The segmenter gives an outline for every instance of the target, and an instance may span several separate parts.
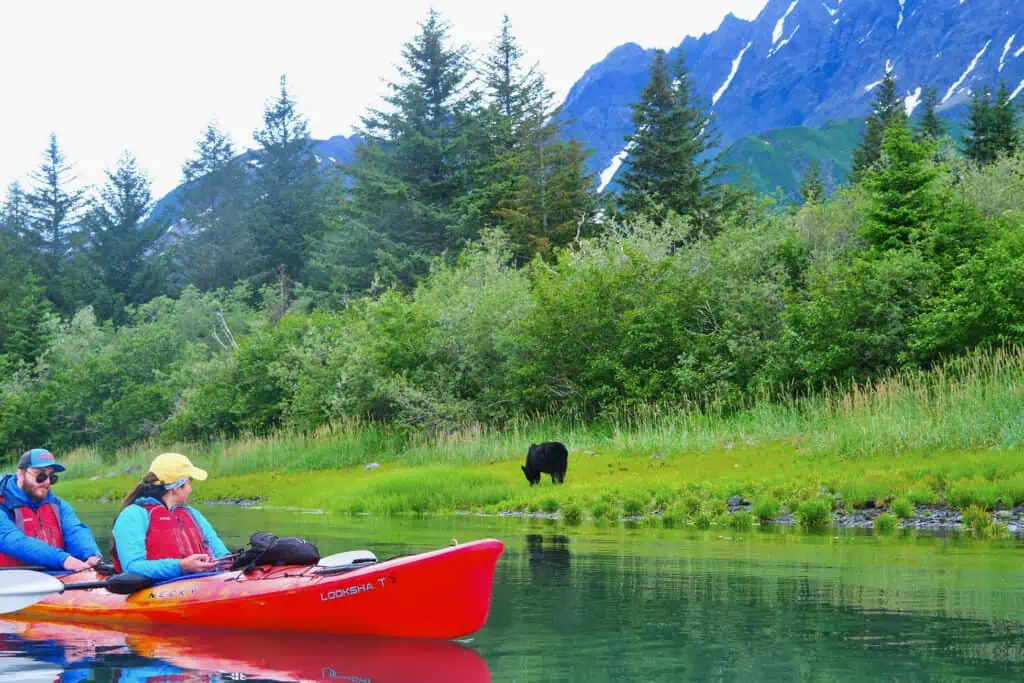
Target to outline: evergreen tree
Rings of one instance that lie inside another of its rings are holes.
[[[46,291],[33,271],[15,271],[0,273],[0,372],[8,373],[24,365],[31,365],[47,347],[42,331],[47,316],[53,309],[46,297]]]
[[[484,60],[483,78],[487,92],[490,142],[503,150],[510,151],[522,146],[529,140],[535,129],[552,111],[553,94],[546,87],[544,78],[536,64],[526,70],[523,65],[524,54],[511,31],[509,17],[504,15],[500,32],[492,44],[492,51]]]
[[[896,123],[905,123],[906,119],[905,106],[898,94],[896,81],[891,70],[887,70],[878,88],[872,107],[872,112],[866,119],[864,132],[861,143],[854,151],[851,166],[851,181],[855,183],[860,182],[864,175],[881,157],[885,129]]]
[[[436,11],[431,9],[418,34],[402,48],[403,63],[399,68],[400,81],[389,83],[388,111],[370,110],[362,119],[363,144],[358,148],[354,163],[346,170],[354,180],[340,223],[325,243],[320,260],[321,270],[335,288],[347,293],[365,291],[375,280],[411,287],[427,270],[430,259],[459,244],[449,228],[457,222],[456,204],[467,192],[480,161],[478,94],[471,85],[467,47],[450,45],[449,26]]]
[[[1010,98],[1010,94],[1005,83],[1001,83],[992,105],[990,122],[991,130],[992,144],[996,155],[1002,155],[1013,156],[1020,148],[1020,127],[1017,110]]]
[[[29,207],[26,194],[19,183],[14,182],[9,185],[4,202],[0,207],[0,233],[19,238],[23,238],[29,229]]]
[[[817,159],[812,159],[809,163],[800,187],[800,192],[804,203],[812,204],[820,202],[824,196],[825,188],[820,166]]]
[[[88,228],[91,244],[89,255],[93,268],[106,291],[97,293],[96,310],[98,316],[122,322],[124,304],[136,305],[146,301],[162,292],[162,272],[159,257],[150,253],[156,241],[166,229],[166,223],[148,218],[153,205],[150,182],[145,172],[139,169],[135,157],[126,152],[119,159],[115,168],[106,172],[107,180],[100,192],[99,199],[87,216],[85,223]]]
[[[967,157],[979,165],[991,164],[1001,155],[1014,155],[1020,148],[1020,133],[1018,115],[1005,84],[1001,84],[994,97],[988,88],[976,92],[972,95],[967,124],[968,133],[964,138],[964,152]]]
[[[260,147],[256,154],[257,164],[253,178],[254,199],[248,219],[257,256],[254,271],[256,281],[261,282],[276,281],[281,275],[294,280],[303,275],[310,250],[324,231],[325,183],[321,175],[306,121],[297,111],[295,102],[288,93],[286,78],[281,76],[279,96],[267,103],[264,113],[264,126],[253,134]]]
[[[991,99],[991,91],[987,88],[973,92],[968,114],[967,133],[963,140],[965,156],[979,165],[986,165],[992,163],[996,158],[997,154],[993,128],[993,111]]]
[[[711,228],[718,194],[713,184],[714,179],[721,171],[716,158],[708,158],[708,151],[713,145],[710,116],[691,102],[690,87],[682,56],[670,67],[663,51],[658,50],[651,65],[649,82],[640,94],[640,101],[633,105],[634,133],[626,138],[631,150],[620,181],[622,188],[619,204],[626,214],[645,215],[660,224],[670,211],[689,218],[696,227],[706,230]]]
[[[510,236],[517,262],[527,261],[535,253],[550,255],[555,247],[567,245],[577,234],[586,235],[592,231],[596,210],[591,181],[585,169],[585,155],[577,142],[561,140],[562,127],[553,98],[537,65],[527,68],[522,64],[524,55],[512,33],[507,15],[484,63],[484,74],[486,108],[482,113],[485,146],[472,191],[463,204],[460,235],[466,240],[475,238],[482,227],[498,227]]]
[[[74,188],[74,178],[70,175],[72,170],[61,151],[55,134],[51,134],[49,144],[44,152],[42,165],[32,174],[33,186],[27,196],[28,208],[28,241],[43,254],[43,271],[40,275],[46,284],[48,298],[64,313],[70,313],[74,308],[74,293],[62,287],[62,272],[76,245],[75,234],[86,202],[83,188]]]
[[[24,364],[31,364],[46,347],[41,341],[40,328],[52,307],[46,299],[46,289],[40,285],[37,273],[43,269],[42,255],[26,242],[30,219],[27,198],[19,183],[12,183],[0,208],[0,263],[4,264],[0,272],[0,373],[9,373]]]
[[[27,196],[19,183],[13,182],[8,188],[3,204],[0,204],[0,262],[5,265],[0,277],[13,277],[22,278],[27,271],[43,272],[42,254],[31,245],[30,220],[30,209]]]
[[[183,226],[189,235],[182,248],[187,281],[201,289],[227,288],[252,273],[252,263],[255,257],[253,241],[245,221],[245,212],[249,198],[246,172],[242,162],[235,159],[236,153],[232,141],[211,121],[197,143],[195,155],[183,165],[184,184],[181,199]]]
[[[917,131],[917,140],[936,141],[942,138],[946,132],[946,125],[938,116],[936,112],[938,104],[938,95],[936,89],[932,87],[924,87],[921,102],[922,114]]]
[[[864,183],[871,200],[864,225],[864,234],[872,248],[881,251],[896,249],[920,242],[930,236],[941,213],[941,202],[933,184],[941,171],[932,161],[934,151],[931,144],[914,141],[904,119],[894,118],[884,132],[882,158],[865,174]]]

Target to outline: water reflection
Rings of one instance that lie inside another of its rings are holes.
[[[372,638],[349,638],[313,635],[194,629],[178,627],[115,628],[106,626],[4,619],[0,621],[0,680],[37,681],[107,681],[121,683],[165,681],[221,681],[246,680],[291,681],[371,681],[378,683],[465,681],[469,683],[488,683],[492,679],[485,661],[471,650],[453,642]]]
[[[568,537],[561,535],[551,535],[546,538],[539,534],[531,534],[526,536],[526,546],[528,554],[530,570],[535,579],[550,581],[566,582],[571,569],[571,559]]]
[[[174,680],[228,680],[231,672],[275,680],[321,680],[363,676],[368,680],[545,682],[700,681],[858,683],[862,681],[1024,681],[1024,578],[1018,542],[997,544],[948,539],[881,538],[855,534],[798,535],[782,529],[759,533],[608,528],[571,530],[519,520],[430,518],[421,520],[318,516],[212,507],[203,511],[236,548],[255,527],[313,539],[324,554],[365,547],[384,557],[442,547],[451,539],[500,538],[508,544],[496,570],[490,617],[464,650],[471,660],[459,665],[463,655],[430,650],[398,673],[374,668],[403,655],[386,644],[380,657],[361,663],[351,646],[341,646],[341,663],[317,669],[315,637],[284,637],[301,664],[284,662],[272,642],[237,651],[232,645],[206,652],[207,638],[155,638],[160,647],[140,647],[137,638],[105,644],[94,636],[97,651],[91,681],[124,683],[147,668],[165,666]],[[79,510],[96,529],[110,528],[111,508]],[[10,653],[15,657],[64,663],[35,656],[41,652],[22,643]],[[67,665],[62,682],[81,674],[84,659]]]

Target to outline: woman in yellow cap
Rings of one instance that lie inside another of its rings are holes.
[[[175,453],[165,453],[158,456],[151,465],[150,470],[125,498],[113,527],[113,556],[117,570],[146,576],[158,580],[174,578],[187,574],[215,571],[218,566],[217,559],[229,555],[229,551],[200,512],[187,504],[193,480],[205,481],[208,472],[194,466],[186,456]]]

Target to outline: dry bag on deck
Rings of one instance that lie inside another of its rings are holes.
[[[284,537],[280,538],[273,534],[265,532],[258,532],[251,535],[248,547],[240,551],[230,567],[235,570],[249,571],[260,565],[315,565],[320,559],[320,555],[316,546],[308,541],[294,537]]]

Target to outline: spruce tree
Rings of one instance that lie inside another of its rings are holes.
[[[579,234],[586,235],[592,232],[596,210],[591,180],[585,169],[585,154],[577,142],[562,140],[562,124],[543,75],[536,64],[527,68],[523,63],[524,55],[511,31],[507,15],[484,63],[485,108],[481,115],[484,131],[484,148],[471,192],[461,204],[460,237],[473,239],[483,227],[498,227],[510,236],[516,261],[525,262],[536,252],[551,257],[554,248],[566,245]]]
[[[150,253],[155,243],[167,227],[164,222],[150,219],[149,215],[153,205],[150,180],[145,172],[139,168],[134,156],[126,152],[119,159],[115,168],[106,172],[107,179],[94,206],[89,212],[85,221],[90,237],[89,257],[95,272],[105,291],[97,293],[96,310],[98,316],[121,322],[124,318],[123,306],[143,303],[162,292],[162,274],[157,256]]]
[[[922,115],[915,135],[919,141],[938,141],[946,134],[946,124],[937,116],[938,94],[934,87],[924,87],[921,101]]]
[[[62,274],[76,244],[75,237],[86,201],[84,189],[76,187],[71,167],[61,151],[55,134],[51,134],[48,146],[44,152],[42,165],[31,175],[33,184],[26,198],[28,203],[28,241],[43,254],[43,272],[39,274],[44,280],[48,296],[63,313],[72,313],[75,303],[73,294],[62,286]]]
[[[881,156],[885,130],[896,122],[905,123],[906,119],[905,106],[898,94],[896,81],[891,70],[887,70],[877,90],[870,115],[866,119],[864,132],[861,143],[854,151],[851,166],[851,181],[855,183],[860,182],[867,170],[877,163]]]
[[[1014,155],[1020,148],[1020,134],[1018,115],[1005,84],[1001,84],[995,96],[988,87],[973,94],[968,114],[967,128],[969,133],[964,137],[964,152],[967,157],[979,165],[991,164],[1002,155]]]
[[[32,364],[47,347],[42,334],[47,315],[51,313],[52,307],[45,294],[45,290],[34,271],[21,271],[16,278],[12,278],[13,272],[0,273],[0,372],[9,373],[21,367]]]
[[[652,61],[649,81],[641,93],[639,102],[633,105],[634,132],[625,139],[631,147],[620,182],[622,189],[618,204],[626,215],[645,215],[660,224],[670,211],[690,219],[693,225],[704,230],[711,230],[717,195],[713,180],[721,171],[717,164],[717,158],[708,158],[708,152],[713,145],[710,116],[691,101],[690,86],[682,56],[670,67],[664,52],[659,50]]]
[[[324,219],[326,182],[321,175],[306,121],[298,112],[295,101],[288,92],[286,78],[281,76],[278,96],[267,103],[264,111],[262,128],[253,133],[260,146],[255,155],[257,164],[253,174],[253,200],[247,220],[253,237],[256,255],[253,271],[257,282],[277,281],[282,275],[293,281],[304,274],[308,255],[324,231]]]
[[[468,191],[480,160],[479,96],[471,84],[468,47],[451,45],[448,24],[431,8],[417,35],[403,47],[398,81],[389,83],[390,95],[385,98],[388,110],[371,109],[362,119],[361,134],[365,140],[347,171],[354,180],[338,226],[329,236],[321,252],[320,269],[333,286],[346,294],[364,291],[375,281],[410,287],[427,271],[430,259],[460,244],[449,228],[458,222],[457,203]]]
[[[40,331],[46,314],[51,308],[37,274],[42,271],[42,255],[26,241],[30,218],[26,195],[19,183],[12,183],[0,208],[0,263],[4,264],[0,272],[0,373],[8,373],[27,363],[32,363],[47,346],[40,341]]]
[[[991,128],[992,144],[996,155],[1004,155],[1011,156],[1017,153],[1020,146],[1020,128],[1017,109],[1010,98],[1010,94],[1005,83],[1001,83],[994,100],[991,111]]]
[[[991,99],[991,91],[987,88],[973,92],[968,112],[967,133],[963,138],[964,153],[969,159],[979,165],[986,165],[991,163],[995,160],[997,155],[993,127],[993,109]]]
[[[812,159],[809,163],[800,187],[800,194],[805,204],[814,204],[820,202],[824,196],[825,188],[820,166],[817,159]]]
[[[29,228],[29,206],[26,194],[19,182],[12,182],[8,187],[4,201],[0,208],[0,232],[17,237],[24,237]]]
[[[929,236],[941,214],[942,206],[933,184],[941,170],[932,162],[934,151],[931,144],[914,141],[904,119],[893,118],[883,134],[882,158],[866,172],[863,181],[871,200],[863,228],[865,237],[873,249],[883,251],[902,248],[920,242]]]
[[[252,273],[252,265],[255,255],[252,237],[245,219],[245,211],[250,199],[246,171],[242,161],[237,159],[233,143],[212,121],[198,140],[194,156],[183,165],[184,182],[180,201],[183,221],[181,227],[187,234],[181,249],[187,281],[203,290],[229,287]]]

